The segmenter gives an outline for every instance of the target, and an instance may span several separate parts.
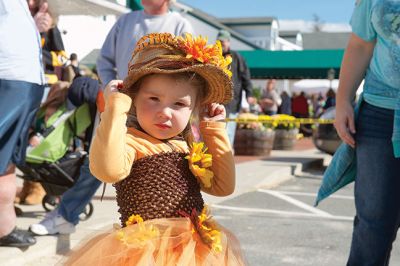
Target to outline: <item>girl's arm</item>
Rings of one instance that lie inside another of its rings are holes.
[[[132,136],[128,135],[126,126],[127,114],[131,105],[131,98],[124,94],[118,92],[117,86],[121,81],[112,80],[106,87],[104,95],[106,103],[104,112],[101,115],[101,121],[97,129],[89,152],[90,164],[90,168],[91,172],[95,177],[104,182],[113,183],[120,181],[130,173],[131,167],[135,158],[136,152],[132,145],[128,145],[132,142]]]
[[[215,173],[211,183],[211,187],[207,188],[202,186],[203,191],[209,194],[217,196],[226,196],[233,193],[235,186],[235,168],[232,150],[225,128],[226,126],[224,122],[217,122],[226,118],[226,112],[224,106],[214,103],[209,105],[205,113],[201,115],[202,120],[200,124],[200,131],[204,141],[208,149],[208,153],[212,154],[212,165],[211,170]]]
[[[212,165],[211,169],[215,176],[212,178],[211,187],[207,188],[202,186],[203,191],[209,194],[217,196],[226,196],[232,194],[235,188],[235,168],[232,150],[225,128],[226,127],[225,123],[212,121],[208,122],[203,120],[200,124],[200,131],[203,137],[204,142],[208,148],[208,153],[212,154]]]
[[[369,42],[362,39],[355,34],[351,34],[349,42],[345,52],[341,67],[340,75],[340,79],[338,91],[336,98],[336,115],[334,124],[339,136],[344,142],[353,147],[355,146],[355,141],[352,135],[355,133],[354,114],[352,104],[356,91],[365,75],[365,73],[371,59],[375,45],[375,41]]]

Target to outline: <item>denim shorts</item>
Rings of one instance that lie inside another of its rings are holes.
[[[0,175],[5,173],[9,164],[13,163],[18,165],[24,163],[26,150],[28,139],[28,131],[39,107],[43,94],[44,86],[32,83],[21,81],[16,81],[0,79],[0,164]]]

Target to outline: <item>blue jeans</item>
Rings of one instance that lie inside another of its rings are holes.
[[[69,222],[75,225],[79,223],[79,216],[84,210],[86,206],[90,201],[101,184],[101,182],[97,179],[90,173],[89,166],[89,161],[88,156],[84,162],[80,169],[80,175],[76,183],[62,195],[61,201],[58,207],[58,213],[65,219]]]
[[[227,134],[232,148],[234,147],[234,142],[236,130],[237,123],[235,122],[227,122],[226,127]],[[237,118],[238,114],[239,113],[230,113],[228,117],[232,119]]]
[[[395,239],[400,223],[400,159],[394,157],[393,148],[391,140],[394,114],[393,110],[379,108],[364,102],[361,107],[357,123],[356,144],[357,168],[357,176],[355,182],[355,195],[356,215],[354,222],[353,234],[350,254],[347,265],[388,265],[393,242]]]

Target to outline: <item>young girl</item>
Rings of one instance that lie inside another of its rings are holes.
[[[121,91],[119,81],[110,81],[105,90],[106,106],[91,147],[90,156],[90,167],[93,175],[105,182],[114,183],[122,228],[96,237],[81,250],[72,255],[67,264],[82,265],[244,265],[237,240],[227,231],[212,220],[205,205],[200,190],[219,197],[233,193],[235,182],[235,172],[232,152],[225,129],[225,108],[220,103],[227,103],[232,97],[232,85],[227,67],[231,60],[223,58],[220,43],[206,46],[206,40],[188,35],[184,38],[166,34],[150,34],[139,40],[129,65],[128,77],[124,80]],[[190,123],[192,115],[198,115],[200,121],[200,130],[204,143],[193,143]]]

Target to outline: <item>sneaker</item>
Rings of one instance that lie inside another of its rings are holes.
[[[29,230],[35,234],[38,235],[44,235],[65,234],[70,234],[75,232],[75,225],[71,223],[66,220],[60,215],[55,211],[51,211],[53,212],[48,213],[44,219],[39,223],[30,225]]]

